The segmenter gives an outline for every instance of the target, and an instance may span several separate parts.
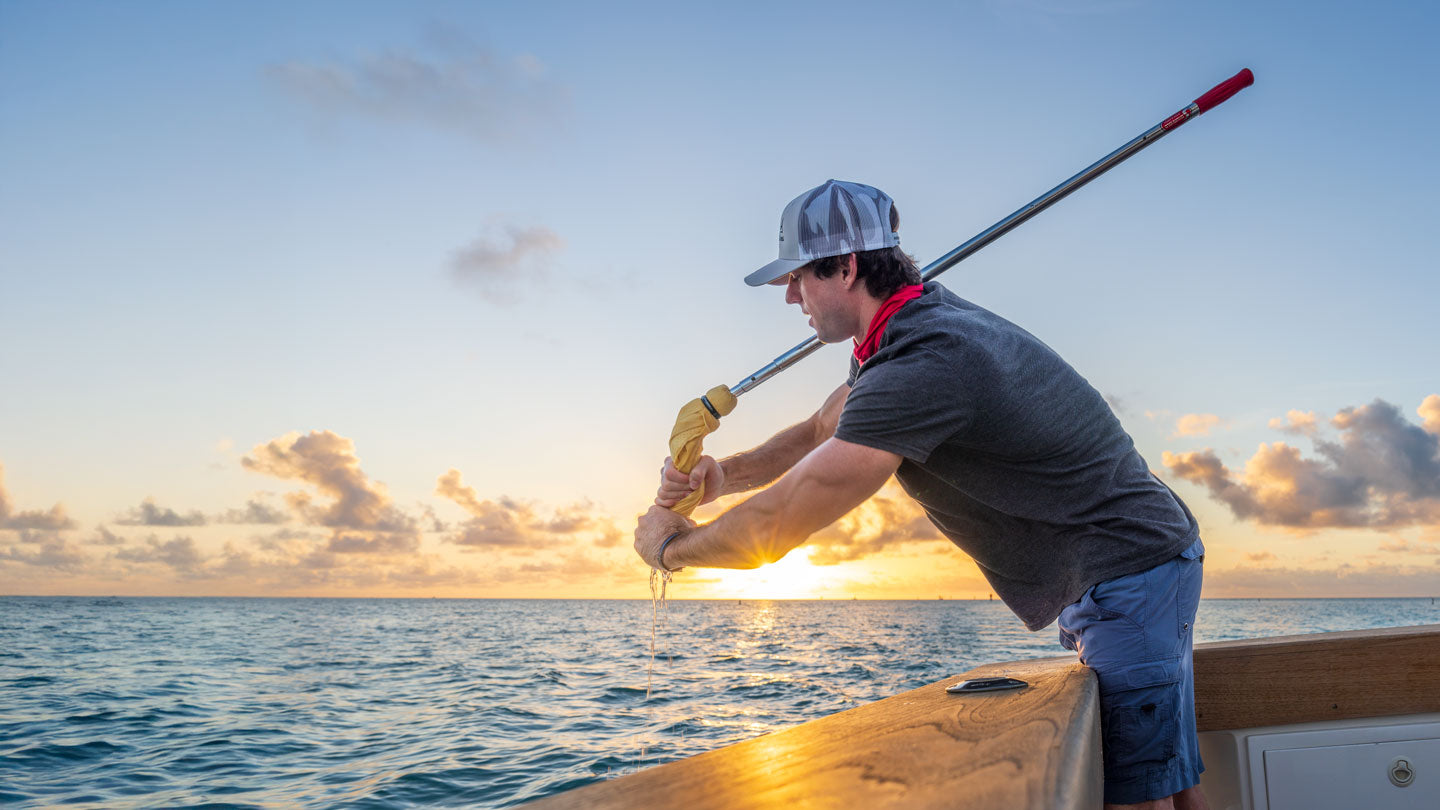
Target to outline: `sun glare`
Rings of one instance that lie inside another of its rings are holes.
[[[825,567],[813,565],[809,562],[813,549],[802,547],[792,551],[779,561],[756,569],[714,571],[718,576],[709,589],[717,598],[768,599],[810,599],[827,595],[827,589],[835,586],[833,573]]]

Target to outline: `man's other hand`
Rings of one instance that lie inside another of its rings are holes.
[[[660,484],[655,501],[656,505],[670,509],[703,483],[705,490],[700,504],[709,503],[717,498],[722,490],[725,478],[724,473],[719,463],[710,456],[702,456],[689,474],[676,470],[671,457],[666,457],[663,465]]]
[[[635,539],[634,547],[637,554],[652,568],[662,568],[660,557],[660,548],[665,538],[677,531],[687,530],[696,526],[695,522],[664,507],[654,506],[649,509],[647,513],[639,517],[634,535]],[[671,570],[678,570],[671,559]]]

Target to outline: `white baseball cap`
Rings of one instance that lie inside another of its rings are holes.
[[[899,245],[899,234],[890,229],[892,199],[882,191],[868,185],[831,179],[793,199],[783,211],[780,226],[778,259],[749,274],[744,281],[751,286],[761,286],[770,283],[818,258],[891,247]]]

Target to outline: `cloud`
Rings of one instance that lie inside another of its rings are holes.
[[[1285,419],[1275,418],[1271,419],[1268,424],[1270,428],[1283,432],[1301,435],[1314,435],[1318,429],[1316,413],[1296,410],[1292,409],[1288,411]]]
[[[1252,562],[1261,562],[1275,560],[1277,559],[1276,555],[1268,551],[1262,551],[1258,552],[1252,552],[1245,555],[1245,560]]]
[[[588,501],[574,504],[554,510],[549,516],[541,516],[533,504],[503,496],[496,500],[481,500],[473,488],[464,484],[461,472],[452,468],[437,478],[436,494],[456,502],[472,516],[456,532],[445,538],[445,542],[475,548],[504,548],[519,549],[542,548],[571,543],[580,535],[590,534],[593,544],[603,547],[619,544],[620,533],[609,518],[600,516],[598,509]]]
[[[90,558],[80,549],[72,545],[64,538],[52,533],[36,533],[29,530],[22,530],[20,534],[20,544],[0,547],[0,562],[12,562],[40,568],[47,568],[67,572],[77,572],[90,562]],[[33,545],[37,548],[26,548]]]
[[[0,464],[0,530],[57,530],[74,528],[76,524],[69,517],[63,505],[57,503],[47,511],[34,511],[16,512],[4,486],[4,467]]]
[[[133,582],[162,573],[174,581],[206,581],[206,588],[233,591],[238,584],[243,592],[270,593],[322,588],[328,592],[370,588],[476,584],[484,578],[476,571],[445,565],[433,557],[375,554],[389,549],[349,549],[336,553],[328,547],[353,542],[366,545],[390,543],[406,551],[402,538],[383,534],[338,535],[327,542],[324,536],[284,529],[263,538],[255,538],[247,543],[225,542],[220,552],[206,552],[192,538],[183,536],[166,541],[152,535],[142,544],[121,549],[85,572],[97,577]],[[355,554],[350,551],[368,551],[372,554]]]
[[[625,536],[618,527],[612,527],[596,537],[593,541],[594,545],[601,548],[613,548],[620,545]]]
[[[834,523],[811,536],[805,545],[815,548],[808,561],[816,565],[832,565],[877,554],[903,544],[944,539],[923,510],[891,482],[877,494]]]
[[[465,586],[475,588],[504,584],[556,584],[559,576],[575,581],[609,571],[615,566],[577,549],[521,565],[503,563],[503,558],[487,557],[479,569],[445,563],[436,555],[359,555],[331,549],[349,542],[344,534],[317,547],[314,538],[289,529],[255,540],[249,549],[227,544],[224,553],[208,561],[205,570],[216,576],[241,576],[267,588],[280,590],[324,586],[329,589],[344,588]],[[364,543],[372,541],[374,537],[360,536],[352,540]]]
[[[1391,542],[1382,542],[1378,547],[1380,551],[1395,553],[1403,553],[1421,555],[1440,555],[1440,544],[1428,543],[1411,543],[1405,539],[1401,539]]]
[[[463,483],[463,476],[457,469],[451,468],[437,479],[436,494],[451,500],[455,502],[467,511],[474,515],[478,515],[484,512],[486,508],[483,502],[479,500],[474,489]]]
[[[239,525],[274,525],[286,523],[290,520],[290,516],[281,510],[258,501],[248,500],[245,509],[230,509],[215,518],[217,523]]]
[[[386,583],[406,587],[468,586],[482,586],[485,580],[482,575],[470,569],[451,566],[440,565],[427,558],[414,561],[409,565],[387,571]]]
[[[102,525],[96,527],[96,535],[81,541],[85,545],[111,546],[121,546],[127,543],[127,539],[113,533],[106,527]]]
[[[114,553],[117,559],[136,563],[157,563],[165,565],[179,572],[185,573],[197,571],[202,561],[202,556],[191,537],[187,536],[179,536],[167,541],[162,541],[154,535],[147,538],[144,546],[123,548]]]
[[[189,527],[206,525],[207,521],[202,513],[195,511],[183,516],[173,510],[159,507],[153,498],[146,498],[140,506],[132,510],[127,516],[114,521],[117,525],[165,527]]]
[[[1220,424],[1220,418],[1214,414],[1185,414],[1178,418],[1173,436],[1177,437],[1190,436],[1207,436],[1213,428]]]
[[[490,587],[531,588],[538,596],[558,585],[593,583],[634,575],[635,562],[627,555],[595,548],[602,543],[617,545],[618,529],[579,506],[541,515],[531,508],[529,531],[568,530],[573,533],[552,535],[557,541],[573,543],[538,555],[487,554],[467,564],[454,564],[440,555],[420,552],[409,533],[287,526],[244,540],[227,540],[219,550],[194,537],[154,535],[132,543],[103,526],[77,544],[56,531],[18,530],[11,541],[0,539],[0,582],[42,581],[36,577],[62,577],[61,582],[85,581],[118,592],[142,592],[168,588],[178,593],[247,593],[251,594],[392,592],[397,589],[448,587],[473,593]]]
[[[1408,422],[1394,405],[1378,400],[1368,405],[1343,409],[1330,422],[1340,433],[1338,442],[1312,436],[1318,458],[1304,458],[1298,448],[1282,442],[1262,444],[1240,472],[1231,471],[1210,449],[1182,454],[1163,453],[1163,462],[1173,474],[1209,489],[1212,497],[1228,506],[1237,518],[1264,524],[1306,529],[1356,527],[1388,529],[1425,525],[1440,525],[1440,437]]]
[[[324,539],[324,534],[299,529],[283,528],[263,537],[257,538],[256,542],[265,548],[276,547],[280,544],[291,541],[316,541]]]
[[[508,58],[452,34],[444,42],[431,38],[424,53],[396,48],[323,64],[298,61],[269,65],[264,75],[276,87],[325,117],[337,119],[361,119],[420,124],[461,135],[487,145],[520,146],[560,126],[569,110],[569,89],[547,77],[546,67],[530,53]]]
[[[1426,431],[1436,434],[1440,434],[1440,394],[1431,394],[1423,400],[1417,411],[1424,421],[1423,426]]]
[[[617,568],[614,563],[581,552],[569,555],[564,555],[549,559],[522,564],[510,576],[510,580],[525,579],[536,581],[543,581],[558,578],[566,580],[587,579],[605,574]],[[626,566],[632,568],[636,566]]]
[[[413,551],[418,548],[418,538],[412,535],[388,532],[374,533],[355,533],[339,532],[330,538],[326,546],[327,551],[338,553],[400,554]]]
[[[305,435],[292,433],[263,445],[258,445],[240,461],[246,469],[283,479],[296,480],[312,485],[323,495],[333,499],[329,506],[316,505],[308,493],[291,493],[286,499],[293,510],[311,524],[337,528],[401,531],[413,529],[415,521],[395,510],[383,485],[369,480],[361,469],[351,440],[329,431],[314,431]]]
[[[552,258],[565,247],[565,240],[547,227],[537,225],[527,226],[506,225],[491,230],[455,252],[449,262],[454,279],[476,290],[484,298],[495,304],[509,304],[519,300],[524,289],[541,287],[548,278]]]
[[[232,544],[227,544],[227,554],[257,560],[273,573],[278,571],[301,570],[316,570],[340,568],[347,564],[347,558],[326,548],[327,539],[326,535],[290,529],[282,529],[267,536],[254,538],[250,543],[261,556],[254,556],[248,551],[237,550]],[[355,564],[370,567],[385,560],[377,558],[363,558]]]
[[[1274,597],[1310,597],[1345,598],[1426,596],[1440,593],[1440,566],[1431,565],[1411,566],[1387,564],[1357,565],[1343,563],[1330,569],[1305,569],[1270,566],[1245,566],[1226,569],[1207,570],[1205,574],[1205,595],[1210,598]]]
[[[416,551],[419,544],[418,521],[396,509],[383,484],[370,480],[361,469],[351,440],[329,431],[314,431],[308,434],[291,433],[255,448],[240,461],[246,469],[283,479],[300,481],[314,487],[322,497],[330,499],[329,504],[317,504],[313,495],[307,492],[290,493],[285,498],[291,509],[307,523],[332,529],[329,550],[341,553],[399,553]]]

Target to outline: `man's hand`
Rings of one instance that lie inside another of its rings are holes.
[[[639,517],[636,530],[634,547],[638,555],[651,567],[664,570],[665,567],[660,559],[660,548],[665,538],[676,532],[696,527],[695,522],[668,509],[660,506],[652,506],[645,515]],[[669,570],[679,570],[677,567]]]
[[[657,505],[668,509],[674,506],[687,496],[703,482],[705,489],[701,504],[709,503],[718,497],[724,485],[725,475],[719,463],[711,457],[702,455],[693,470],[688,475],[675,468],[671,457],[666,457],[662,470],[661,480],[655,501]]]

